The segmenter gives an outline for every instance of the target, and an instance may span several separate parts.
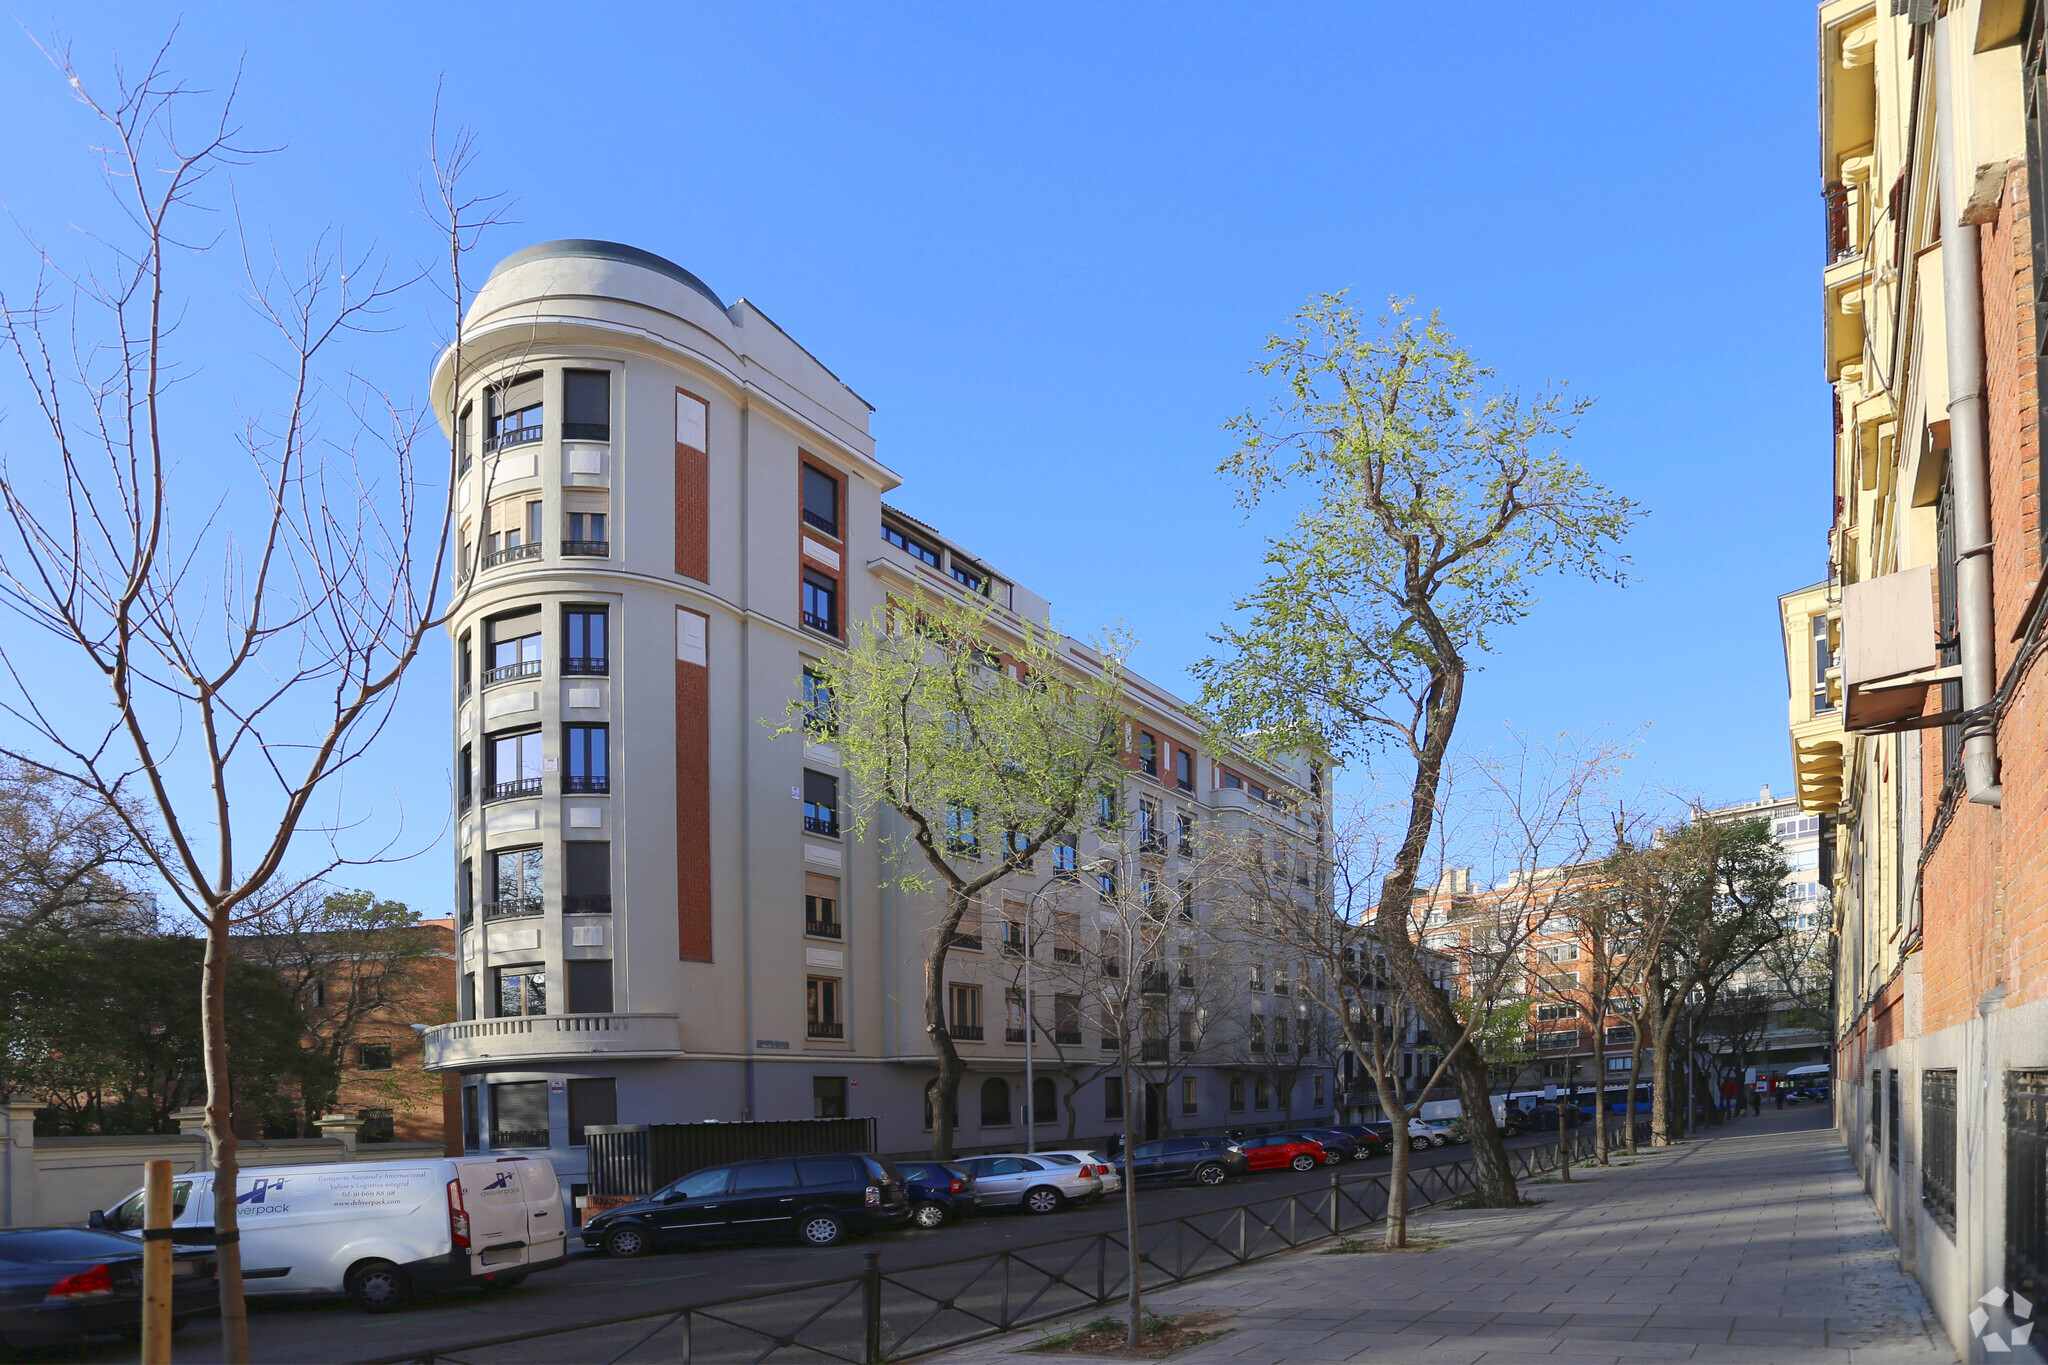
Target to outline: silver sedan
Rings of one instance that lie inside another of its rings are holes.
[[[1081,1165],[1065,1165],[1044,1155],[1000,1154],[957,1159],[955,1163],[975,1177],[978,1207],[984,1209],[1017,1206],[1030,1213],[1049,1215],[1068,1201],[1095,1198],[1103,1192],[1103,1179],[1091,1173],[1083,1175]]]

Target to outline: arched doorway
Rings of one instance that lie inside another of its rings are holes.
[[[1054,1080],[1048,1076],[1040,1076],[1034,1079],[1032,1107],[1034,1124],[1039,1125],[1055,1123],[1058,1117],[1058,1100]]]
[[[981,1127],[1009,1126],[1012,1122],[1010,1086],[1005,1079],[992,1077],[984,1082],[981,1088]]]

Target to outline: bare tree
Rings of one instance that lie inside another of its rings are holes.
[[[0,597],[55,645],[31,663],[9,650],[7,710],[22,726],[6,755],[95,796],[116,812],[171,897],[201,922],[206,943],[202,986],[207,1135],[214,1169],[222,1316],[228,1359],[243,1363],[249,1352],[236,1214],[237,1152],[224,1020],[231,931],[251,913],[347,862],[389,855],[390,841],[350,854],[342,783],[387,723],[401,680],[440,621],[455,444],[434,459],[433,418],[349,372],[339,354],[428,272],[396,272],[331,234],[294,270],[246,230],[230,235],[241,294],[269,341],[270,388],[244,387],[232,439],[245,457],[238,465],[219,456],[208,405],[185,403],[176,388],[207,357],[184,339],[179,321],[210,281],[200,264],[222,239],[193,236],[213,208],[203,193],[213,176],[258,154],[239,137],[232,91],[213,104],[170,74],[166,45],[137,78],[118,73],[105,99],[60,49],[51,60],[98,130],[100,167],[123,226],[74,270],[40,244],[32,292],[0,299],[0,325],[41,423],[33,457],[0,470],[0,503],[11,543],[0,558]],[[425,203],[449,249],[458,367],[463,257],[492,211],[457,188],[473,149],[465,134],[444,145],[436,135]],[[71,709],[92,678],[105,690],[104,722]],[[307,861],[304,835],[325,846]]]
[[[9,936],[47,931],[148,933],[157,928],[155,902],[134,884],[148,866],[148,851],[134,830],[147,826],[135,813],[125,815],[101,795],[42,768],[0,757],[0,862],[9,873],[0,884],[0,934]]]

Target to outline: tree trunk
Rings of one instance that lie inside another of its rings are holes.
[[[1652,1042],[1654,1083],[1653,1088],[1651,1121],[1653,1146],[1668,1146],[1674,1142],[1671,1099],[1672,1081],[1671,1037],[1676,1021],[1676,1011],[1669,1011],[1660,1018]]]
[[[1607,1102],[1605,1088],[1605,1068],[1604,1015],[1596,1015],[1593,1020],[1592,1038],[1594,1082],[1596,1094],[1594,1113],[1595,1163],[1601,1165],[1608,1164],[1609,1149],[1608,1145]]]
[[[1637,1135],[1636,1098],[1640,1085],[1643,1011],[1639,1008],[1631,1017],[1631,1042],[1626,1130],[1626,1146],[1630,1155],[1635,1156],[1640,1153]]]
[[[1407,1242],[1407,1224],[1410,1151],[1406,1116],[1402,1115],[1393,1119],[1389,1131],[1390,1154],[1392,1163],[1386,1214],[1387,1228],[1384,1245],[1390,1249],[1406,1248]],[[1395,1114],[1399,1106],[1390,1108],[1382,1094],[1381,1108]]]
[[[1510,1159],[1493,1113],[1486,1064],[1468,1044],[1455,1053],[1450,1064],[1451,1075],[1460,1098],[1475,1177],[1483,1202],[1490,1207],[1516,1207],[1521,1201]]]
[[[202,1034],[205,1057],[206,1095],[205,1127],[214,1174],[213,1224],[216,1230],[216,1274],[225,1358],[229,1365],[248,1365],[250,1349],[238,1229],[236,1188],[238,1167],[237,1141],[232,1126],[232,1091],[226,1034],[225,987],[228,967],[228,912],[216,908],[209,920],[202,983],[203,1006]]]
[[[945,1015],[945,969],[952,937],[965,905],[957,899],[953,910],[939,930],[939,941],[926,959],[926,1027],[931,1046],[939,1061],[939,1074],[932,1093],[933,1119],[932,1157],[937,1160],[950,1160],[954,1154],[954,1114],[960,1081],[964,1073],[964,1063],[950,1035]]]

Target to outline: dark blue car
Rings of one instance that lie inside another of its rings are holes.
[[[958,1165],[935,1161],[907,1161],[896,1163],[905,1176],[913,1225],[924,1228],[936,1228],[975,1211],[977,1206],[974,1177]]]

